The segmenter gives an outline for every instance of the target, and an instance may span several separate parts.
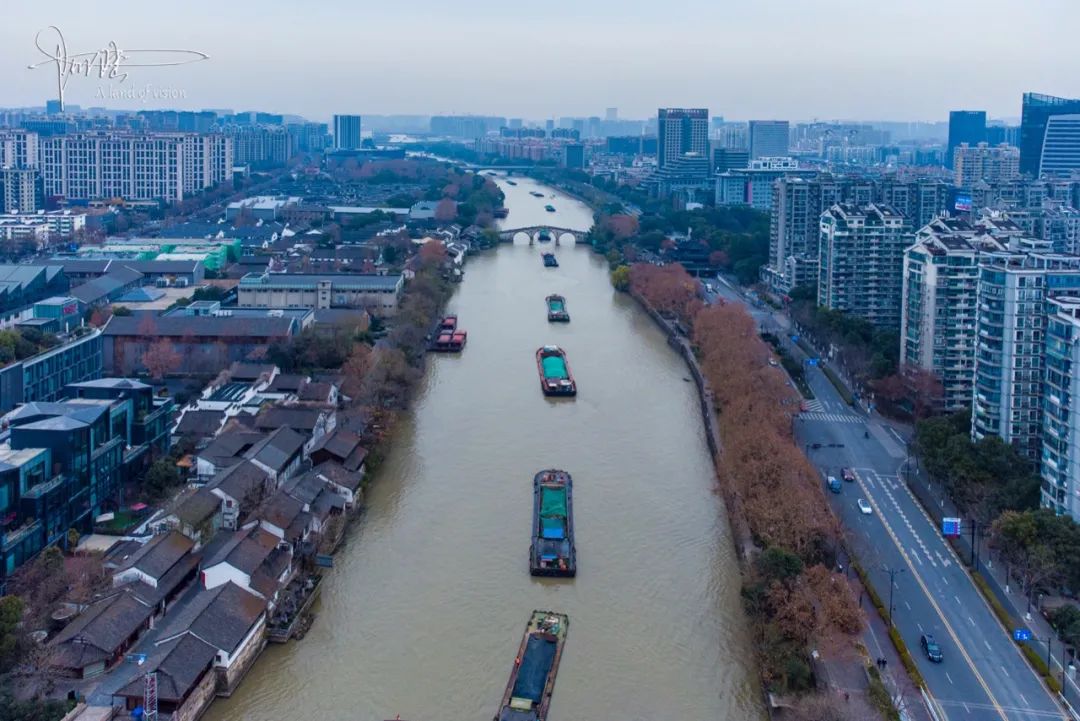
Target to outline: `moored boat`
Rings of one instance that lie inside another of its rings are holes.
[[[499,713],[494,717],[494,721],[544,721],[547,716],[555,682],[568,631],[568,615],[545,611],[534,611],[527,625],[502,701]]]
[[[547,229],[539,231],[537,238],[539,242],[550,242],[552,239],[551,233]]]
[[[576,550],[574,539],[572,496],[572,480],[570,474],[563,470],[550,469],[541,471],[534,476],[534,499],[533,536],[530,548],[530,574],[536,576],[571,577],[576,576]]]
[[[545,206],[545,210],[549,212],[556,212],[556,211],[555,207],[549,204]]]
[[[510,185],[515,186],[518,184],[515,181],[511,180],[509,180],[505,181]]]
[[[576,396],[576,383],[574,379],[564,351],[557,346],[547,345],[538,349],[536,353],[537,366],[540,377],[541,388],[545,395],[552,396]]]
[[[440,333],[448,331],[453,332],[457,327],[457,315],[449,315],[442,318],[440,322],[439,329]]]
[[[546,297],[547,309],[548,307],[547,317],[549,322],[570,322],[570,317],[566,308],[565,298],[560,295],[554,294]]]
[[[530,191],[530,195],[534,196],[535,197],[544,197],[543,193],[541,193],[537,191]]]
[[[438,352],[460,352],[464,347],[467,341],[467,332],[462,330],[440,332],[431,345],[431,350]]]
[[[558,267],[558,262],[554,254],[549,252],[543,252],[542,257],[543,263],[545,267]]]

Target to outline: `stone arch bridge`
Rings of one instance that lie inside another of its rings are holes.
[[[539,225],[519,228],[507,229],[499,231],[499,238],[501,242],[513,242],[515,235],[524,234],[528,236],[530,245],[536,242],[540,231],[547,231],[551,234],[553,242],[558,246],[561,236],[572,235],[576,243],[583,243],[589,231],[578,230],[547,225]]]

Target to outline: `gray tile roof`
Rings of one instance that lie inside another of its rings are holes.
[[[260,378],[264,373],[268,376],[274,372],[275,368],[274,364],[258,364],[234,362],[230,368],[230,375],[232,380],[237,381],[254,381]]]
[[[188,410],[183,415],[175,431],[177,435],[183,436],[188,435],[202,438],[214,436],[221,428],[225,419],[225,411],[203,410]]]
[[[49,644],[55,649],[55,655],[51,660],[52,665],[63,668],[78,669],[111,658],[131,636],[147,623],[153,612],[153,608],[141,602],[132,593],[121,591],[90,606],[63,629]]]
[[[174,612],[158,633],[158,638],[167,641],[185,633],[193,635],[216,649],[231,654],[237,650],[243,640],[265,611],[266,605],[264,600],[230,581],[212,589],[202,589],[188,602]]]
[[[261,411],[256,417],[255,427],[262,430],[269,430],[282,427],[287,427],[310,435],[317,425],[321,417],[325,415],[324,410],[302,406],[272,406]]]
[[[124,674],[124,683],[114,695],[128,697],[142,698],[144,694],[145,674],[152,671],[157,672],[157,691],[159,701],[179,702],[185,699],[207,672],[213,673],[213,666],[217,651],[214,647],[191,634],[186,634],[146,649],[148,661],[142,666],[123,667],[116,672]]]
[[[251,454],[250,458],[263,464],[277,472],[283,471],[301,450],[306,441],[305,437],[288,427],[281,427],[270,434],[268,441],[261,449]]]
[[[194,541],[175,531],[155,536],[129,558],[118,570],[121,572],[133,568],[155,579],[160,579],[184,557],[190,553],[194,546]]]
[[[267,472],[250,461],[244,460],[218,473],[205,487],[209,490],[218,490],[242,504],[254,501],[268,485],[269,479]]]
[[[255,525],[252,529],[244,529],[228,533],[219,533],[205,551],[203,567],[210,568],[221,563],[226,563],[249,575],[253,574],[273,552],[279,540],[276,536]]]
[[[154,318],[154,335],[160,337],[181,338],[185,336],[204,337],[235,337],[278,338],[293,335],[296,331],[297,324],[295,319],[284,317],[263,317],[259,318],[241,317],[195,316],[159,316]],[[134,316],[113,316],[103,330],[105,336],[143,337],[141,329],[142,319]]]

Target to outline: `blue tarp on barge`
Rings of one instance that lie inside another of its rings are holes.
[[[528,641],[511,697],[531,699],[535,704],[540,702],[543,696],[543,692],[553,663],[557,648],[557,643],[553,640],[547,640],[538,636],[531,636]]]

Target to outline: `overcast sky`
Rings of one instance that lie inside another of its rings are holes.
[[[1024,90],[1080,97],[1079,0],[663,0],[395,0],[185,0],[179,3],[3,0],[0,39],[0,106],[38,105],[57,94],[55,65],[28,70],[27,65],[46,59],[34,45],[36,31],[52,24],[62,29],[69,54],[102,48],[111,40],[123,49],[146,48],[190,49],[209,54],[209,60],[180,67],[131,68],[123,84],[72,76],[65,89],[66,101],[86,106],[260,109],[326,119],[333,113],[490,114],[530,118],[603,115],[605,107],[618,107],[621,118],[653,115],[658,106],[702,106],[728,118],[942,120],[952,108],[986,109],[992,117],[1018,116]],[[179,100],[102,99],[110,92],[148,87],[185,94]]]

